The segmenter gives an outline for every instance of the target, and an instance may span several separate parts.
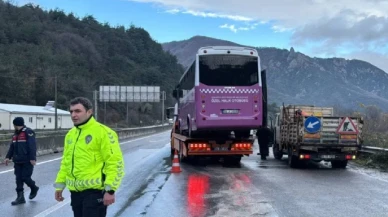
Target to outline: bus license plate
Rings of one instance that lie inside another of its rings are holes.
[[[321,155],[321,158],[324,159],[335,159],[335,155]]]
[[[227,147],[215,147],[214,150],[217,151],[226,151],[227,149]]]
[[[222,112],[224,114],[238,114],[239,112],[239,110],[237,109],[223,109]]]

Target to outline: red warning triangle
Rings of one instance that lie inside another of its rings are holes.
[[[342,121],[338,128],[337,129],[337,133],[340,134],[358,134],[359,132],[357,128],[351,119],[352,118],[346,117],[342,119]]]

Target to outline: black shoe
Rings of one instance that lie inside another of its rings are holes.
[[[24,196],[24,192],[19,192],[18,191],[16,200],[11,202],[12,205],[16,205],[26,203]]]
[[[40,188],[36,186],[32,188],[31,189],[31,193],[30,191],[29,199],[32,199],[36,197],[37,195],[37,193],[39,189]]]
[[[261,159],[262,160],[266,160],[266,156],[263,156],[262,154]]]

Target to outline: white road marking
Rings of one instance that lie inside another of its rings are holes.
[[[36,217],[45,217],[54,212],[58,210],[71,202],[72,201],[68,198],[67,197],[64,201],[60,202],[53,206],[45,210],[37,215],[33,216]],[[149,137],[140,138],[136,140],[127,141],[126,143],[133,142],[131,141],[136,141],[142,139],[150,137],[148,136]],[[164,148],[170,145],[170,143],[167,143],[164,147]],[[156,153],[156,152],[151,150],[150,153]],[[147,180],[152,176],[150,175],[148,179],[147,177]],[[150,150],[149,148],[148,150]],[[158,150],[157,148],[156,150]]]
[[[135,139],[124,142],[121,142],[121,144],[124,144],[133,142],[148,138],[156,136],[162,134],[166,133],[164,131],[163,133],[155,134],[148,136]],[[63,157],[58,157],[60,158],[57,158],[41,162],[37,163],[37,165],[39,165],[55,161],[63,159],[61,158]],[[15,169],[11,169],[9,170],[1,171],[0,174],[4,174],[9,172],[13,172],[14,170]],[[162,141],[164,140],[159,140]]]
[[[44,217],[50,214],[63,207],[71,202],[70,198],[66,198],[64,201],[60,202],[59,202],[55,205],[34,216],[35,217]]]

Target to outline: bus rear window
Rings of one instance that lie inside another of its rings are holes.
[[[204,55],[199,57],[199,77],[200,83],[210,86],[250,86],[258,83],[258,58],[256,57],[236,55]]]

